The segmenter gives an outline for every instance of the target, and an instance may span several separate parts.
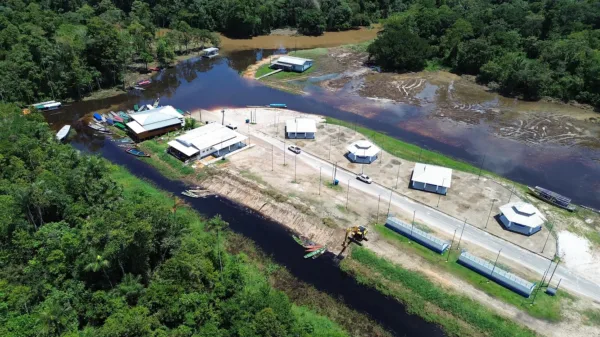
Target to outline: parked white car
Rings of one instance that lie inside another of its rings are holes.
[[[236,124],[230,123],[226,125],[226,127],[231,129],[232,130],[236,130],[238,128]]]
[[[287,148],[292,152],[297,153],[295,154],[300,154],[301,152],[301,151],[300,147],[292,145]]]
[[[363,174],[361,174],[357,176],[357,179],[368,184],[370,184],[372,183],[372,179],[367,175]]]

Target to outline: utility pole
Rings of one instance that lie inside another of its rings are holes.
[[[329,160],[331,160],[331,151],[332,143],[332,139],[330,136],[330,140],[329,155]]]
[[[558,267],[561,260],[560,261],[560,257],[556,263],[556,265],[554,271],[553,271],[551,276],[548,282],[548,286],[549,285]],[[558,289],[558,286],[557,287]]]
[[[320,167],[320,172],[319,187],[319,196],[321,193],[322,177],[322,167]]]
[[[487,218],[485,227],[483,228],[485,229],[487,228],[493,207],[496,200],[494,199],[493,198],[489,213]]]
[[[447,263],[449,260],[450,253],[453,245],[453,244],[457,230],[456,228],[453,235],[453,238],[450,246],[448,250],[448,253],[446,261]]]
[[[414,225],[415,220],[416,210],[414,210],[413,213],[413,217],[411,225],[411,231],[410,236],[412,237]]]
[[[495,270],[500,254],[502,250],[502,247],[499,251],[496,259],[492,270],[491,275],[493,278],[493,274]],[[489,283],[489,280],[488,281]]]
[[[461,232],[461,233],[458,244],[457,245],[457,251],[460,247],[460,245],[462,238],[462,236],[464,232],[464,229],[466,225],[467,219],[465,219]]]
[[[436,208],[439,208],[439,202],[440,204],[442,194],[439,194],[438,202],[436,206]],[[445,178],[443,178],[442,184],[442,188],[444,186]]]
[[[514,190],[514,185],[511,189],[511,193],[509,198],[508,203],[510,203],[510,201],[512,198],[512,197]]]
[[[551,232],[552,231],[548,230],[549,233],[548,234],[547,239],[546,239],[542,249],[541,252],[542,253],[544,252],[545,248],[551,234]]]
[[[286,164],[286,145],[284,140],[284,145],[283,149],[284,155],[284,167]]]
[[[388,217],[389,215],[391,205],[392,195],[392,189],[390,189],[390,195],[388,207],[388,212],[387,210]]]
[[[485,163],[486,155],[484,155],[482,161],[482,162],[479,168],[478,177],[478,181],[480,178],[481,174],[484,163]]]
[[[225,111],[223,108],[221,112],[222,112],[222,125],[224,125],[224,121]]]
[[[274,169],[274,147],[272,143],[272,172]]]
[[[346,209],[347,211],[348,207],[349,194],[350,188],[350,183],[351,179],[349,179],[348,182],[347,194]]]
[[[294,158],[294,164],[295,174],[294,181],[298,180],[297,179],[297,170],[296,159],[297,155],[295,155]]]
[[[399,165],[398,164],[398,168],[397,177],[395,190],[396,189],[398,188],[399,176],[401,166]]]
[[[421,162],[421,157],[423,149],[423,147],[421,147],[420,150],[419,154],[419,158],[418,162]]]
[[[379,218],[380,202],[381,198],[381,194],[379,194],[378,197],[378,203],[377,212],[376,219],[376,223],[379,223],[378,218]]]

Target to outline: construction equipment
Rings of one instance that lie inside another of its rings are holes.
[[[342,246],[345,248],[351,242],[353,242],[361,246],[362,246],[362,241],[368,241],[367,235],[368,231],[367,227],[361,226],[353,226],[346,229],[346,235]]]

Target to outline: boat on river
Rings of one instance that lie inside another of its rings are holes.
[[[268,105],[270,106],[268,107],[275,108],[287,108],[287,105],[282,103],[273,103]]]
[[[64,140],[67,136],[70,130],[71,126],[69,125],[65,125],[57,132],[56,137],[58,141],[60,141]]]
[[[124,138],[114,139],[113,140],[114,142],[124,144],[131,144],[135,142],[131,139],[132,138],[126,137]]]
[[[93,118],[97,121],[101,122],[102,120],[102,116],[98,113],[97,112],[93,114]]]
[[[529,191],[535,196],[542,200],[561,208],[565,209],[572,212],[577,208],[571,204],[571,199],[554,192],[538,186],[534,188],[528,186]]]
[[[315,251],[309,253],[304,256],[305,259],[317,256],[317,257],[325,252],[326,248],[324,247],[321,248]]]
[[[122,123],[124,121],[122,117],[120,116],[115,112],[112,111],[108,114],[110,114],[112,119],[116,122],[120,122]]]
[[[132,155],[139,157],[150,157],[150,155],[140,150],[133,148],[129,148],[125,150],[127,151],[126,152]]]
[[[62,104],[63,103],[52,100],[53,101],[49,101],[32,104],[31,106],[41,111],[46,111],[59,109],[62,105]]]
[[[181,192],[182,195],[193,198],[200,198],[200,195],[197,194],[189,190],[188,190]]]
[[[120,122],[114,122],[113,125],[114,126],[120,129],[125,131],[126,129],[125,125]]]
[[[152,82],[149,80],[143,80],[138,82],[137,81],[137,86],[143,86],[148,85]]]
[[[125,112],[123,111],[119,111],[117,114],[122,118],[124,122],[128,122],[130,120],[130,116]]]
[[[106,133],[110,133],[108,132],[110,131],[101,125],[97,123],[91,123],[87,126],[94,130],[99,132]]]

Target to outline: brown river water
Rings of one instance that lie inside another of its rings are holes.
[[[559,104],[519,102],[490,93],[483,97],[470,97],[464,90],[458,104],[450,104],[448,100],[440,101],[439,88],[423,84],[418,94],[429,100],[427,104],[409,101],[401,103],[370,99],[342,91],[333,93],[314,84],[332,78],[339,74],[321,74],[316,78],[310,78],[300,83],[307,95],[296,95],[273,89],[253,80],[242,78],[239,73],[262,58],[296,48],[328,47],[370,40],[376,36],[377,29],[363,29],[355,31],[327,33],[320,37],[266,36],[245,40],[234,40],[223,38],[221,56],[213,59],[190,59],[154,76],[152,85],[146,90],[125,93],[114,97],[71,104],[58,111],[47,113],[46,118],[56,129],[65,124],[76,124],[79,119],[95,111],[130,109],[135,104],[150,103],[158,97],[164,105],[168,104],[184,110],[207,109],[218,107],[237,107],[275,103],[286,103],[290,109],[333,117],[362,125],[400,139],[477,165],[483,161],[485,169],[527,185],[540,185],[571,197],[577,203],[600,208],[600,150],[591,141],[566,143],[543,138],[534,143],[513,135],[514,124],[521,134],[529,134],[528,130],[539,125],[524,124],[512,119],[510,111],[501,115],[510,126],[503,135],[490,119],[494,116],[489,107],[518,105],[520,110],[562,111],[580,118],[579,110]],[[99,151],[105,144],[87,132],[80,132],[73,141],[76,146],[83,146],[92,151]],[[580,134],[591,140],[595,134],[576,126],[564,125],[576,139]],[[467,114],[467,118],[447,118],[446,111]],[[594,112],[584,112],[587,119]],[[412,90],[418,86],[410,84]]]

